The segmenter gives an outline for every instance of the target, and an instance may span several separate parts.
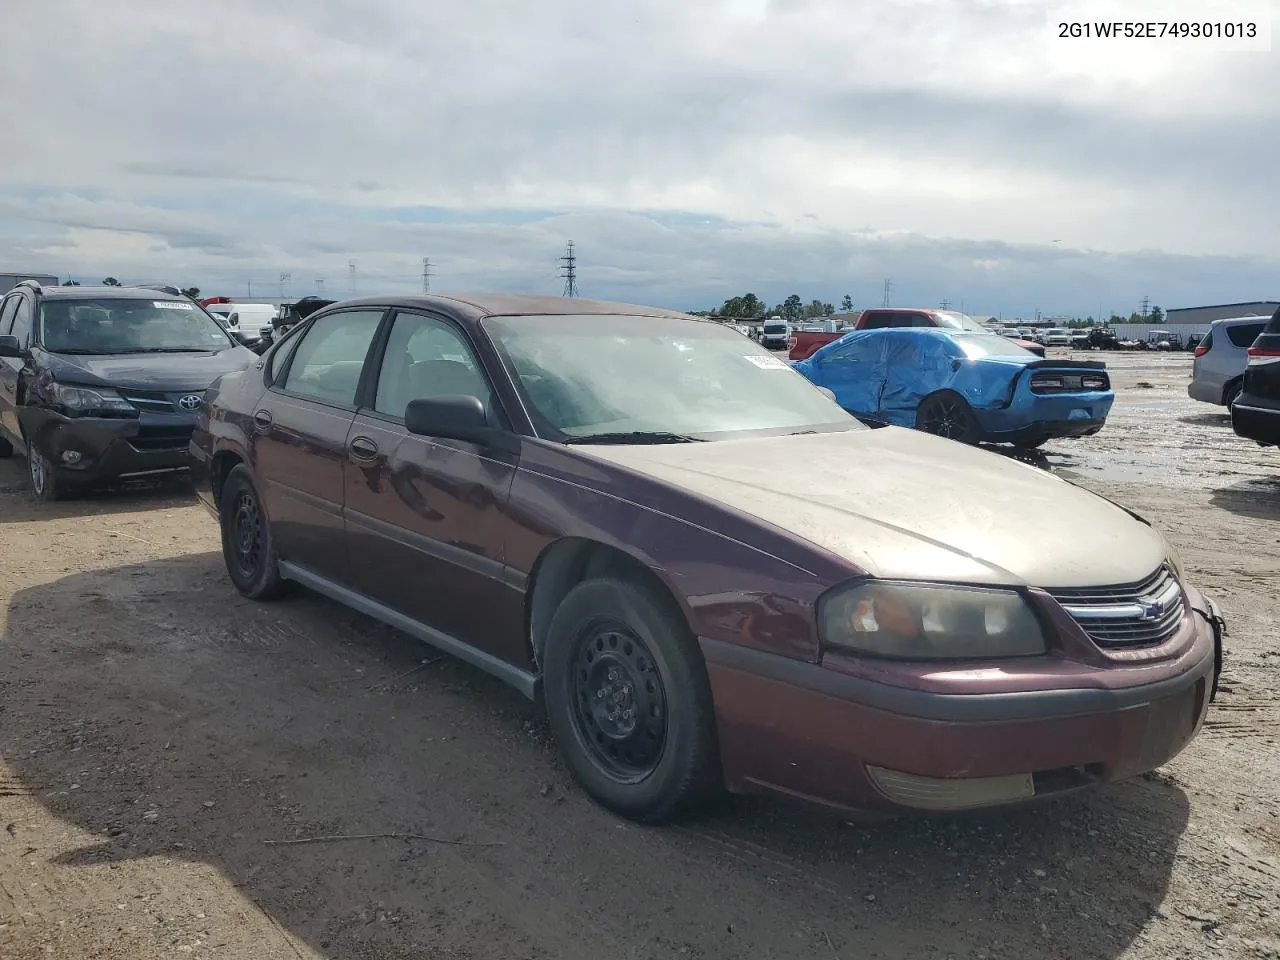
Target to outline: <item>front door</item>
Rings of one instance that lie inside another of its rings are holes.
[[[358,412],[348,436],[344,511],[352,557],[353,587],[389,607],[507,663],[528,669],[521,590],[510,582],[503,552],[510,520],[505,510],[518,458],[467,442],[412,435],[404,427],[404,411],[411,400],[439,396],[474,395],[487,404],[493,424],[506,426],[498,403],[464,331],[445,319],[424,313],[400,311],[393,317],[371,404]]]
[[[367,308],[338,312],[317,319],[302,335],[279,378],[263,395],[253,415],[255,473],[262,479],[260,492],[280,557],[327,576],[340,579],[344,571],[342,541],[343,466],[347,437],[355,415],[358,388],[383,310]]]
[[[19,384],[26,361],[19,358],[0,357],[0,438],[7,438],[19,442],[20,432],[18,413]],[[21,294],[13,293],[0,304],[0,335],[12,335],[14,318],[21,298]]]

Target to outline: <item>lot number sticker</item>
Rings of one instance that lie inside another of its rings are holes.
[[[193,306],[187,303],[168,301],[153,301],[153,307],[159,309],[169,309],[184,310],[188,311],[193,310]]]
[[[743,358],[762,369],[789,369],[788,364],[776,357],[772,356],[748,355]]]

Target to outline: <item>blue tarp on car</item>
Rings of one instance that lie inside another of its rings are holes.
[[[1037,435],[1067,436],[1096,431],[1109,412],[1114,398],[1101,364],[1041,359],[1006,339],[990,334],[946,331],[936,328],[902,328],[855,331],[821,348],[809,358],[794,364],[795,369],[819,386],[829,388],[844,409],[864,419],[914,428],[922,400],[941,394],[960,396],[976,420],[984,439],[998,440]],[[1028,370],[1038,373],[1056,370],[1063,378],[1063,389],[1050,393],[1032,391]],[[1071,388],[1082,376],[1092,376],[1105,384],[1105,389]]]

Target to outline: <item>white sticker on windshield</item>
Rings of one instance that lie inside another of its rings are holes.
[[[194,310],[193,306],[189,303],[170,301],[153,301],[153,307],[159,309]]]
[[[747,355],[743,358],[762,369],[789,369],[788,364],[775,356]]]

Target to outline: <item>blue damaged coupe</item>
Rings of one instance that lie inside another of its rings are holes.
[[[851,332],[792,366],[816,385],[830,390],[843,408],[866,422],[911,427],[967,443],[1009,443],[1032,449],[1051,439],[1092,435],[1101,430],[1115,398],[1103,362],[1042,359],[1000,335],[925,328],[889,328]]]

